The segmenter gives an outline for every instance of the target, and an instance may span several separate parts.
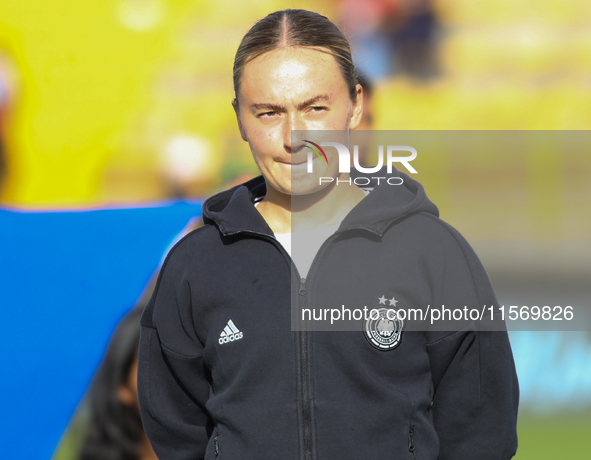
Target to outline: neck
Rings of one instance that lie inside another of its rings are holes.
[[[337,185],[332,183],[320,191],[305,195],[287,195],[268,186],[266,195],[257,208],[274,233],[288,233],[324,227],[340,223],[345,217],[365,196],[362,190],[355,185],[342,182]],[[343,182],[344,177],[338,178]]]

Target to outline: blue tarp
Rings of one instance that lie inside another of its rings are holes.
[[[134,305],[160,262],[165,251],[191,218],[201,214],[201,203],[180,202],[142,208],[89,210],[71,212],[32,212],[0,210],[0,310],[2,314],[1,377],[0,381],[2,428],[0,435],[0,450],[2,458],[19,459],[49,459],[76,406],[83,394],[100,360],[108,339],[117,322],[125,312]]]

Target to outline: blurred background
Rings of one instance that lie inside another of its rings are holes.
[[[540,147],[510,157],[486,145],[417,159],[418,178],[447,221],[456,227],[475,248],[490,275],[501,303],[516,305],[551,302],[589,307],[591,271],[591,160],[588,131],[591,127],[591,2],[584,0],[331,0],[306,1],[106,0],[100,2],[0,0],[0,305],[5,319],[3,353],[1,453],[4,458],[50,458],[87,388],[115,325],[141,296],[167,248],[191,218],[198,216],[202,199],[257,172],[246,143],[240,139],[231,105],[233,57],[242,36],[256,20],[277,9],[302,8],[318,11],[340,25],[352,42],[356,64],[372,89],[363,129],[390,130],[563,130],[563,158]],[[521,385],[520,446],[516,459],[591,459],[591,333],[516,331],[510,333]],[[575,148],[567,150],[571,138],[579,138]]]

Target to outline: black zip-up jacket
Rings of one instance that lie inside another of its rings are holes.
[[[346,273],[331,292],[348,292],[351,306],[378,304],[377,297],[396,298],[399,306],[475,306],[497,304],[494,292],[480,261],[459,233],[438,218],[438,210],[427,198],[421,185],[403,174],[404,186],[379,185],[348,214],[335,234],[324,243],[312,265],[307,280],[300,280],[287,254],[253,204],[255,197],[266,194],[262,176],[210,198],[203,205],[204,225],[183,238],[168,254],[141,322],[138,380],[141,415],[146,432],[160,460],[201,459],[264,460],[268,459],[335,460],[359,459],[462,460],[510,459],[517,450],[516,422],[519,392],[514,363],[506,331],[482,331],[469,321],[454,331],[403,331],[398,345],[385,351],[372,345],[363,331],[295,332],[291,329],[291,302],[303,302],[308,306],[325,297],[322,288],[336,281],[329,276],[337,268]]]

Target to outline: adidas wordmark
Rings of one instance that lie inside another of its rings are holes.
[[[243,338],[243,333],[236,327],[231,319],[230,319],[224,329],[220,334],[219,343],[223,344],[231,342],[236,341]]]

